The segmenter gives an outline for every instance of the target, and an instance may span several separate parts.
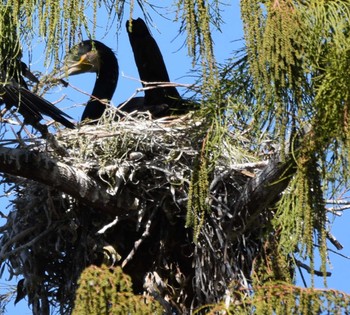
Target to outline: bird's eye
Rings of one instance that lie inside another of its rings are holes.
[[[80,62],[82,58],[82,56],[76,55],[72,55],[72,57],[70,59],[74,61]]]
[[[100,58],[99,58],[97,50],[92,50],[90,51],[84,55],[84,56],[90,64],[94,65],[95,67],[99,68]]]

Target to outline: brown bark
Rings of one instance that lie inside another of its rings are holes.
[[[37,151],[28,151],[28,149],[20,149],[0,148],[0,172],[15,176],[23,177],[55,188],[83,202],[87,205],[105,213],[109,213],[116,216],[125,214],[134,208],[130,200],[118,198],[118,196],[113,196],[108,193],[105,186],[88,175],[81,170],[53,159],[45,153]]]
[[[281,193],[285,190],[296,171],[296,164],[294,158],[290,157],[285,161],[281,161],[280,157],[276,156],[270,160],[266,166],[259,175],[249,180],[246,184],[239,198],[235,204],[232,212],[233,214],[233,218],[237,218],[237,214],[240,212],[245,214],[245,217],[249,219],[244,226],[244,230],[248,230],[251,224],[256,224],[255,219],[261,212],[270,206],[279,199]],[[229,227],[230,230],[233,230],[236,224],[235,220],[231,220]],[[240,229],[240,233],[245,232]]]

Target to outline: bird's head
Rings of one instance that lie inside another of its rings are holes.
[[[111,71],[116,73],[113,73],[112,77],[118,77],[118,62],[116,57],[112,50],[108,47],[102,43],[96,40],[85,40],[80,43],[72,47],[69,52],[65,58],[64,65],[60,70],[62,74],[61,79],[68,75],[68,76],[90,72],[96,73],[98,77],[102,72],[107,73]]]
[[[66,74],[70,75],[74,75],[89,72],[99,73],[101,65],[101,59],[99,51],[100,46],[104,44],[94,40],[85,40],[71,48],[65,59],[64,65],[62,69]]]

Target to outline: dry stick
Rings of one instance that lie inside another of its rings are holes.
[[[90,206],[104,213],[109,213],[113,215],[119,215],[128,214],[131,209],[128,205],[123,203],[115,197],[108,194],[105,187],[99,182],[79,169],[61,162],[58,162],[45,153],[34,150],[30,151],[23,149],[13,149],[0,147],[0,171],[11,175],[24,177],[56,188],[84,202]]]
[[[28,137],[32,137],[32,135],[27,128],[24,123],[24,122],[21,121],[15,113],[16,112],[11,111],[11,113],[17,122],[21,127],[20,131],[22,131],[22,130],[26,133]],[[22,139],[19,139],[18,132],[16,133],[12,128],[12,131],[16,137],[20,140]]]
[[[166,82],[162,81],[156,82],[149,82],[143,81],[134,77],[128,76],[123,73],[122,72],[122,77],[135,81],[147,86],[148,85],[158,85],[156,86],[151,87],[147,88],[144,87],[139,89],[142,91],[144,91],[144,89],[148,90],[149,89],[160,87],[180,87],[191,88],[196,86],[193,84],[184,84],[173,82]]]
[[[325,203],[328,204],[333,204],[348,205],[350,208],[350,201],[346,200],[334,200],[329,199],[325,200]]]
[[[335,246],[337,250],[339,250],[343,249],[343,247],[341,243],[329,232],[326,232],[327,239]]]
[[[337,255],[346,259],[350,260],[350,256],[347,256],[336,251],[332,249],[328,248],[327,247],[327,251],[331,252]]]
[[[312,270],[309,266],[296,259],[295,260],[297,266],[302,268],[306,270],[307,272],[311,274],[313,272],[315,275],[320,276],[324,276],[324,273],[320,271],[316,270]],[[326,276],[329,277],[331,276],[331,273],[330,272],[326,272]]]
[[[97,100],[106,105],[109,105],[109,102],[105,101],[105,99],[102,99],[98,98],[87,92],[69,83],[67,83],[68,86],[72,88],[78,92],[90,97],[91,98],[94,100]]]
[[[145,227],[145,230],[140,238],[136,241],[135,241],[133,249],[132,249],[128,255],[124,260],[121,265],[122,268],[124,268],[127,263],[132,259],[136,252],[138,248],[142,243],[150,234],[149,232],[153,217],[157,211],[157,209],[152,212],[150,217]]]
[[[36,227],[31,227],[21,232],[8,241],[6,244],[4,244],[0,253],[0,257],[2,261],[4,261],[18,252],[22,251],[22,250],[31,246],[37,242],[37,240],[41,238],[51,232],[57,227],[54,226],[52,227],[47,229],[28,242],[10,251],[5,252],[9,246],[17,241],[22,239],[26,236],[30,234],[35,230],[38,228]]]
[[[116,218],[115,216],[115,219],[111,222],[102,227],[96,234],[104,234],[106,231],[107,230],[117,224],[119,220],[119,219],[118,215]]]
[[[90,97],[91,99],[100,101],[102,103],[107,106],[111,106],[111,105],[108,101],[102,100],[83,90],[69,83],[67,83],[67,86],[69,86],[80,93],[81,93]],[[121,105],[117,107],[112,107],[119,113],[123,113],[121,109],[125,106],[126,102],[127,103],[133,98],[141,91],[144,90],[141,88],[139,89],[138,89],[124,102]],[[128,115],[131,121],[132,120],[137,121],[136,119],[132,117],[132,115],[134,112],[130,113],[128,113]]]

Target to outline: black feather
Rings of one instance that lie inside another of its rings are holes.
[[[0,100],[5,104],[7,108],[16,107],[18,111],[24,118],[24,122],[33,125],[36,129],[41,119],[43,119],[43,115],[49,116],[56,121],[69,128],[75,128],[75,125],[66,118],[71,118],[71,117],[56,107],[51,103],[28,89],[27,85],[21,75],[13,75],[12,78],[6,68],[0,72],[0,77],[1,81],[0,86]],[[21,73],[27,76],[33,81],[38,81],[23,62],[19,62],[19,66]]]

